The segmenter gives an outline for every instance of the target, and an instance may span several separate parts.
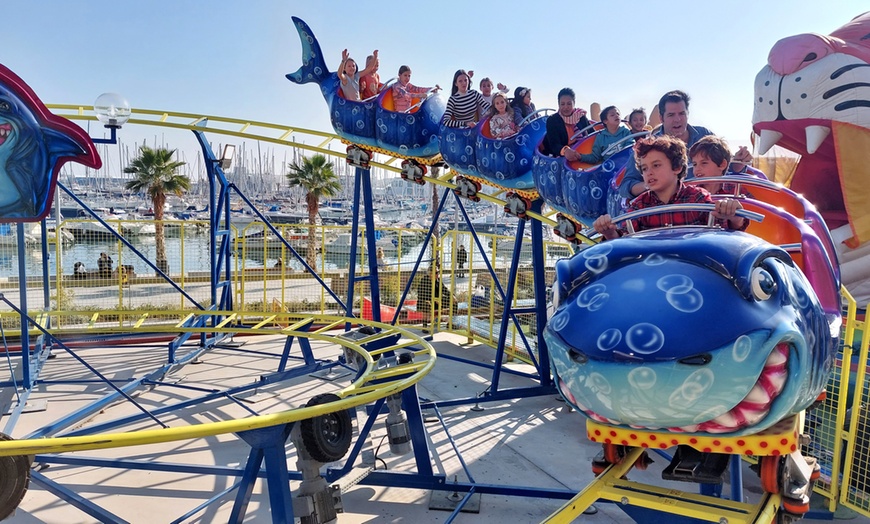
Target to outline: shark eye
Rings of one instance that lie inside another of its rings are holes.
[[[560,287],[558,281],[557,281],[552,284],[550,295],[551,293],[552,309],[554,312],[559,306],[561,301],[560,292]]]
[[[10,110],[10,106],[8,102],[0,100],[0,111],[8,111]]]
[[[574,362],[578,364],[583,364],[588,362],[588,357],[583,353],[573,348],[569,348],[568,353],[569,358]]]
[[[696,366],[700,366],[708,364],[712,361],[712,355],[705,353],[679,359],[679,362],[686,365]]]
[[[768,271],[761,267],[754,267],[751,273],[750,280],[751,289],[754,296],[757,300],[768,300],[776,290],[777,286],[776,282]]]

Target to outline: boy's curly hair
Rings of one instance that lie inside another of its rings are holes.
[[[641,170],[640,160],[650,152],[654,150],[661,152],[670,160],[672,169],[679,170],[678,179],[686,177],[688,164],[686,145],[682,140],[666,135],[651,137],[644,138],[636,142],[634,146],[635,160],[638,170]]]

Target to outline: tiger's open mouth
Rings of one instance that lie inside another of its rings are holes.
[[[791,347],[786,343],[778,343],[768,357],[757,381],[743,400],[727,412],[710,420],[695,424],[678,427],[661,428],[663,427],[631,425],[634,429],[663,430],[679,433],[728,433],[736,431],[744,427],[757,424],[768,414],[774,401],[782,391],[786,383],[788,358]],[[564,381],[559,378],[559,389],[563,396],[589,417],[597,422],[612,425],[622,425],[623,423],[600,415],[580,404],[572,394]]]
[[[3,124],[0,124],[0,146],[7,140],[8,136],[12,133],[13,129],[11,124],[7,123]]]

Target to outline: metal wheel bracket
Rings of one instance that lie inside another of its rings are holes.
[[[351,145],[347,147],[347,153],[346,160],[349,165],[365,169],[368,169],[370,165],[371,155],[369,152],[355,145]]]
[[[481,188],[480,183],[464,177],[457,177],[455,181],[456,186],[453,190],[454,193],[460,196],[476,202],[480,201],[480,197],[477,195]]]

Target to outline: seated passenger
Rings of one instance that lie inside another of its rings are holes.
[[[73,278],[78,279],[82,279],[87,278],[87,270],[83,262],[77,261],[74,265]]]
[[[616,151],[611,152],[605,156],[605,151],[611,145],[631,135],[631,131],[621,123],[619,110],[614,106],[607,106],[601,113],[601,120],[605,125],[605,129],[601,130],[596,136],[593,145],[591,154],[580,154],[580,161],[592,164],[597,164],[603,162]]]
[[[757,177],[756,172],[761,172],[748,166],[743,168],[743,172],[735,173],[729,170],[732,155],[726,141],[714,135],[709,135],[702,138],[689,149],[689,156],[692,162],[695,177],[719,177],[736,175],[743,176]],[[697,184],[712,194],[734,194],[733,184],[709,183],[707,184]]]
[[[716,205],[713,215],[719,220],[726,229],[745,230],[749,222],[735,213],[743,207],[738,200],[725,198],[714,202],[709,192],[702,188],[684,184],[682,180],[686,175],[688,163],[685,144],[680,139],[667,135],[662,136],[643,138],[635,144],[634,151],[638,169],[641,173],[647,190],[632,201],[627,212],[668,204],[689,203],[703,203]],[[667,226],[694,225],[706,225],[709,213],[697,211],[679,211],[647,216],[633,221],[635,231],[639,231]],[[594,221],[593,228],[607,240],[615,239],[627,233],[626,229],[616,227],[610,215],[605,214]]]
[[[535,105],[531,101],[531,91],[529,88],[521,87],[517,87],[515,90],[514,97],[511,101],[511,105],[516,113],[519,115],[521,121],[536,111]]]
[[[640,107],[632,110],[627,120],[632,134],[644,132],[649,130],[647,127],[647,116],[643,107]]]
[[[378,70],[378,62],[374,54],[367,56],[366,63],[366,70],[373,67],[373,69],[369,74],[360,76],[359,84],[360,88],[360,99],[365,100],[376,97],[379,93],[382,87],[379,77]]]
[[[402,65],[399,69],[397,82],[392,85],[392,91],[394,111],[399,112],[408,112],[411,107],[420,97],[415,95],[425,94],[433,88],[420,87],[410,84],[411,72],[410,66]],[[440,90],[440,86],[436,84],[435,91]]]
[[[507,138],[517,133],[519,129],[516,119],[517,114],[509,108],[508,101],[504,94],[498,92],[493,97],[493,105],[490,110],[490,121],[489,119],[490,132],[493,138],[500,139]]]
[[[359,71],[356,63],[353,59],[349,57],[347,49],[342,51],[342,60],[337,74],[340,80],[342,93],[347,100],[360,101],[360,78],[366,76],[372,72],[377,70],[378,64],[378,51],[374,49],[373,54],[374,60],[363,71]]]
[[[570,161],[578,161],[581,155],[569,147],[574,144],[569,142],[570,138],[578,131],[589,126],[589,121],[586,115],[586,109],[574,109],[575,93],[571,88],[563,88],[558,94],[559,111],[549,116],[546,123],[546,133],[543,143],[543,153],[554,157],[563,156]]]
[[[98,270],[100,277],[105,278],[111,278],[113,270],[113,259],[106,252],[101,252],[97,262]]]
[[[470,75],[460,68],[454,75],[451,95],[448,101],[442,122],[445,126],[453,128],[473,128],[489,109],[489,105],[483,97],[480,92],[470,88]]]
[[[702,137],[713,134],[710,130],[700,126],[693,126],[688,123],[689,104],[690,96],[684,92],[677,89],[664,94],[658,104],[658,114],[663,124],[653,132],[653,136],[669,135],[681,139],[689,148]],[[635,167],[636,163],[630,161],[619,187],[619,195],[623,198],[630,199],[641,194],[645,190],[641,175]],[[734,156],[735,163],[745,164],[752,161],[752,155],[747,149],[741,148]],[[693,177],[692,169],[688,170],[688,179]],[[734,167],[735,172],[742,171],[741,167]]]
[[[481,94],[488,104],[492,106],[494,94],[492,91],[493,89],[493,82],[487,76],[480,81],[479,85]],[[498,83],[498,92],[505,94],[508,92],[507,86],[501,83]]]

